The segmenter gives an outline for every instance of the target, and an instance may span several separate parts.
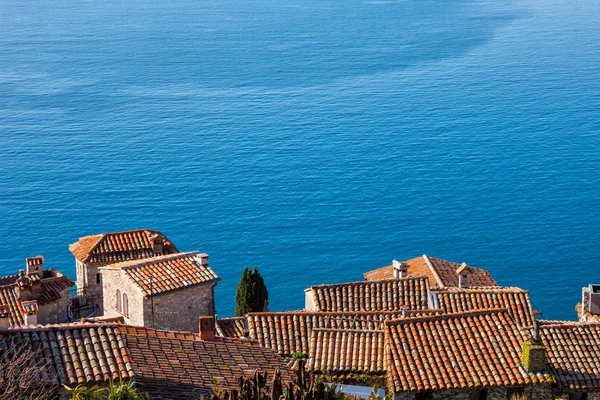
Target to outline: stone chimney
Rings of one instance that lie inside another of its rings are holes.
[[[31,300],[29,301],[25,301],[21,302],[22,307],[24,311],[24,319],[25,325],[38,325],[38,319],[37,317],[38,313],[38,305],[36,300]]]
[[[469,288],[470,286],[470,270],[466,263],[463,262],[460,267],[455,271],[458,276],[459,288]]]
[[[198,255],[200,258],[200,265],[203,266],[207,266],[209,265],[208,261],[209,255],[205,253],[202,253]]]
[[[3,305],[0,305],[0,329],[7,329],[10,327],[10,323],[9,319],[10,309],[9,305]]]
[[[393,260],[393,277],[398,279],[399,278],[407,278],[408,276],[408,270],[409,266],[408,264],[404,262],[400,262],[396,260]]]
[[[211,316],[201,316],[199,319],[199,331],[200,339],[206,341],[210,341],[214,340],[215,334],[215,317]]]
[[[31,279],[25,275],[24,269],[19,271],[19,276],[16,281],[15,288],[15,293],[17,298],[21,301],[27,301],[31,299],[32,295],[32,288]]]
[[[164,250],[163,246],[164,242],[160,235],[156,234],[150,235],[150,239],[152,243],[152,248],[154,255],[162,255]]]
[[[31,275],[36,274],[41,278],[43,277],[43,273],[44,257],[40,255],[37,255],[39,256],[28,258],[26,260],[26,271],[27,275]]]
[[[531,373],[535,373],[546,370],[548,366],[548,361],[547,350],[540,337],[539,330],[539,321],[534,319],[533,336],[531,340],[523,342],[521,359],[522,365],[525,371]]]

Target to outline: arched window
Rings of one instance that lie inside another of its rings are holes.
[[[121,293],[119,289],[117,289],[116,294],[116,307],[117,311],[121,312],[122,311],[121,304]]]
[[[128,298],[126,294],[124,292],[123,297],[123,313],[127,318],[128,316]]]

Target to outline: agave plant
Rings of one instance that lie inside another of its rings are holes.
[[[95,386],[88,387],[80,384],[76,387],[72,388],[66,385],[63,386],[70,392],[72,400],[103,400],[103,395],[106,391],[106,389],[95,385]]]
[[[513,394],[510,398],[510,400],[528,400],[528,399],[527,395],[523,394]]]
[[[110,383],[108,393],[108,400],[138,400],[149,399],[148,395],[143,393],[139,393],[135,387],[135,381],[130,381],[129,383],[125,383],[121,380],[117,386],[112,380]]]

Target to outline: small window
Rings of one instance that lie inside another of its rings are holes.
[[[117,311],[122,312],[121,299],[121,293],[119,289],[117,289],[116,294],[116,307]]]
[[[128,311],[128,298],[126,294],[124,292],[123,297],[123,315],[127,317],[129,316]]]
[[[511,388],[508,388],[507,391],[507,399],[509,399],[510,400],[513,396],[518,395],[524,395],[525,393],[524,388],[520,387],[515,387]]]
[[[470,399],[473,400],[487,400],[488,398],[488,391],[485,389],[480,389],[478,390],[474,390],[471,395]]]
[[[97,284],[101,284],[101,274],[99,273],[97,273],[96,278],[96,282]]]
[[[433,398],[432,392],[430,391],[423,391],[425,392],[420,392],[416,394],[415,400],[432,400]]]

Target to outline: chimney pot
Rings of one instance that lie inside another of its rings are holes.
[[[200,339],[206,341],[210,341],[214,340],[215,334],[215,317],[211,316],[201,316],[199,319],[199,329]]]
[[[209,263],[208,262],[209,255],[205,253],[201,253],[200,255],[199,253],[200,261],[201,266],[208,266]]]
[[[408,276],[408,270],[409,266],[408,264],[404,262],[400,262],[396,260],[393,260],[393,277],[397,279],[402,278],[407,278]]]
[[[43,277],[44,256],[39,255],[38,256],[29,258],[26,259],[26,271],[27,275],[37,274],[41,277]]]
[[[466,288],[470,287],[470,271],[466,263],[463,262],[460,267],[456,270],[457,276],[458,274],[458,284],[459,288]]]
[[[37,325],[38,321],[37,319],[38,309],[38,305],[36,300],[32,300],[28,301],[23,301],[21,304],[25,314],[24,319],[25,325]]]

